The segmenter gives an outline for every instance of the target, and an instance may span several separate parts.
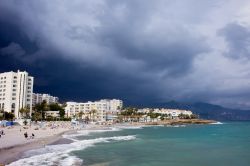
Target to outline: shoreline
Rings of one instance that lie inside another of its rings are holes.
[[[170,120],[157,121],[149,122],[133,122],[130,124],[135,125],[147,125],[145,126],[150,125],[167,125],[165,126],[172,125],[182,125],[195,124],[199,125],[200,123],[200,125],[205,124],[213,124],[219,122],[214,120],[197,119],[172,119]]]
[[[62,137],[62,135],[67,134],[75,133],[76,131],[76,129],[70,129],[66,131],[63,131],[54,135],[40,138],[38,138],[29,142],[18,144],[14,144],[14,145],[1,148],[0,149],[0,166],[9,164],[22,158],[23,154],[27,151],[35,149],[41,148],[47,145],[58,144],[68,143],[71,141],[67,139]]]
[[[7,147],[1,148],[0,151],[0,166],[9,164],[22,158],[23,154],[27,151],[41,148],[47,145],[57,144],[70,143],[70,140],[67,139],[62,137],[62,135],[67,134],[72,134],[76,132],[76,130],[72,129],[73,130],[64,131],[55,135],[42,138],[38,138],[38,139],[27,143],[15,145]]]
[[[28,142],[21,144],[0,148],[0,166],[9,164],[13,162],[23,158],[24,153],[30,150],[37,149],[44,147],[46,145],[68,144],[70,144],[72,141],[69,139],[61,137],[66,134],[72,134],[76,133],[78,129],[70,129],[66,131],[63,131],[54,135],[40,138],[38,138],[34,141]],[[187,119],[178,119],[180,120],[172,119],[174,120],[169,120],[154,122],[135,122],[127,124],[125,125],[134,126],[143,125],[147,126],[152,125],[162,125],[166,126],[171,125],[195,124],[212,124],[218,122],[213,120],[191,119],[193,120]],[[112,127],[108,125],[101,125],[103,126],[95,125],[94,125],[89,128],[84,128],[83,130],[103,129],[107,127]],[[113,126],[120,125],[122,125],[118,123],[114,125],[111,125]]]

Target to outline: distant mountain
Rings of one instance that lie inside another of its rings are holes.
[[[185,109],[190,110],[194,113],[199,115],[200,118],[206,119],[210,119],[222,121],[243,121],[250,120],[250,110],[246,110],[234,109],[227,108],[217,105],[215,105],[207,103],[200,102],[194,103],[186,103],[174,101],[168,101],[170,102],[162,103],[157,103],[148,105],[148,107],[164,108],[181,109]]]

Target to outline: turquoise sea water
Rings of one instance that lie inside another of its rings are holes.
[[[76,156],[84,160],[84,165],[90,165],[100,163],[111,166],[190,166],[250,166],[250,123],[243,122],[235,122],[233,123],[225,123],[221,125],[195,125],[183,127],[148,127],[141,129],[131,129],[113,132],[97,133],[87,137],[79,137],[79,139],[92,139],[98,137],[108,137],[117,136],[136,135],[136,139],[128,141],[115,141],[111,143],[101,143],[93,147],[87,149],[71,152]]]
[[[46,148],[31,151],[27,153],[27,157],[11,164],[12,165],[75,165],[98,166],[250,166],[250,122],[226,122],[226,123],[215,125],[191,125],[175,127],[166,127],[160,126],[135,128],[131,129],[127,127],[117,127],[107,130],[87,131],[89,130],[80,131],[76,135],[66,136],[74,141],[72,144],[46,146]]]

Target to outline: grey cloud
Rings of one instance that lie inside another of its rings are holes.
[[[242,58],[250,58],[250,28],[248,28],[244,26],[237,23],[232,23],[228,24],[222,29],[218,31],[218,34],[223,37],[224,37],[226,42],[228,46],[228,51],[225,52],[225,55],[231,58],[237,59]]]
[[[23,43],[19,42],[27,53],[19,53],[22,63],[31,65],[31,71],[39,68],[42,76],[38,85],[45,86],[52,91],[58,89],[64,97],[68,95],[74,99],[74,94],[84,98],[100,96],[116,96],[140,102],[177,99],[195,101],[200,99],[204,101],[220,101],[215,97],[222,93],[220,97],[226,100],[237,93],[227,88],[231,93],[220,91],[220,87],[227,86],[219,83],[225,80],[235,79],[236,72],[248,70],[245,66],[240,68],[241,64],[235,64],[236,68],[233,76],[225,76],[231,64],[224,65],[222,70],[212,70],[215,72],[209,72],[214,64],[214,62],[225,63],[225,57],[221,56],[221,52],[214,50],[214,46],[222,43],[212,43],[218,27],[226,26],[217,33],[227,41],[229,51],[225,55],[229,57],[249,57],[249,30],[241,25],[228,23],[224,18],[227,14],[227,4],[215,0],[207,1],[192,0],[184,1],[161,0],[157,1],[131,0],[126,1],[114,0],[99,1],[94,0],[56,1],[41,0],[33,1],[26,0],[22,1],[8,0],[0,2],[0,19],[15,26],[28,41],[37,47],[29,53]],[[236,81],[234,87],[241,95],[242,84]],[[61,87],[57,87],[56,82],[62,82]],[[216,24],[219,18],[221,22],[220,26]],[[65,88],[68,94],[63,94]],[[215,21],[208,24],[213,18]],[[45,83],[41,80],[49,81]],[[249,88],[244,85],[244,89]]]
[[[93,65],[97,64],[96,61],[101,59],[105,66],[109,66],[110,64],[120,62],[124,66],[129,65],[121,59],[127,59],[127,61],[136,64],[138,62],[141,64],[142,70],[151,70],[164,72],[166,76],[179,76],[184,75],[189,72],[192,67],[193,59],[199,54],[207,51],[208,47],[203,36],[192,35],[195,32],[183,26],[181,21],[178,22],[172,21],[168,15],[159,15],[158,10],[162,11],[166,10],[160,5],[165,5],[167,9],[174,5],[172,3],[162,1],[158,3],[139,1],[129,1],[125,2],[119,1],[105,1],[101,3],[94,3],[76,1],[76,4],[73,3],[68,6],[62,5],[62,12],[55,9],[58,13],[50,10],[52,9],[40,1],[37,3],[30,3],[22,2],[20,8],[13,7],[14,13],[19,13],[23,20],[20,24],[21,28],[30,36],[31,40],[35,39],[37,44],[43,49],[53,49],[57,50],[67,58],[74,58],[93,63]],[[75,10],[69,7],[76,7],[77,3],[86,10]],[[39,17],[40,20],[35,20],[34,17],[29,16],[30,13]],[[73,17],[67,17],[71,20],[65,20],[62,17],[68,15]],[[32,11],[23,11],[31,7],[36,10]],[[60,26],[55,23],[60,23],[64,21],[64,25]],[[94,6],[101,11],[93,11]],[[43,13],[39,13],[46,10],[49,14]],[[49,20],[59,18],[54,22]],[[154,23],[159,19],[163,21]],[[75,14],[80,15],[79,19]],[[81,20],[80,17],[85,18]],[[52,2],[51,6],[54,6]],[[41,28],[38,27],[40,24]]]
[[[8,45],[8,46],[1,49],[0,50],[0,55],[7,56],[15,56],[13,57],[20,59],[18,58],[22,58],[22,56],[26,54],[25,50],[23,50],[23,49],[19,44],[15,43],[14,44],[13,42]]]

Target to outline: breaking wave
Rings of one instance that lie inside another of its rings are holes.
[[[72,166],[70,165],[78,166],[82,165],[83,161],[82,159],[76,157],[69,154],[72,151],[78,150],[82,150],[92,146],[94,146],[99,143],[107,143],[117,141],[127,141],[136,139],[135,135],[122,136],[104,137],[92,139],[84,140],[80,140],[74,139],[75,136],[79,136],[76,134],[72,135],[65,136],[63,137],[69,138],[74,141],[75,142],[73,142],[69,144],[49,145],[39,149],[31,150],[25,153],[25,154],[24,158],[9,164],[9,166],[29,166],[33,165],[46,166],[58,165],[65,166]],[[112,129],[110,130],[93,130],[79,131],[79,133],[77,134],[88,134],[92,132],[98,132],[113,131]]]

